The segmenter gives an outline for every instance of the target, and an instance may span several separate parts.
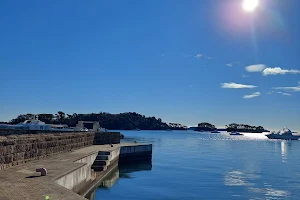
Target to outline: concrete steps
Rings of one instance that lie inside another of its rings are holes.
[[[101,155],[110,155],[110,152],[102,151],[98,152],[99,157]]]
[[[105,167],[108,163],[108,161],[104,160],[95,160],[93,164],[93,165],[98,166],[104,166],[105,164]]]
[[[109,160],[110,156],[111,155],[98,155],[96,158],[96,160]]]
[[[91,168],[95,171],[105,171],[107,168],[107,166],[92,166]]]
[[[109,164],[109,161],[111,157],[110,152],[104,151],[100,151],[97,156],[91,168],[95,171],[105,171],[107,168]]]

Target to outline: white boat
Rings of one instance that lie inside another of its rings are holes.
[[[238,132],[231,132],[228,134],[237,136],[239,135],[240,136],[244,135]]]
[[[211,131],[211,133],[221,133],[217,130],[213,130],[215,131]]]
[[[265,135],[270,139],[274,139],[291,140],[298,140],[300,137],[300,135],[293,135],[293,132],[289,129],[287,127],[283,129],[283,131],[274,132],[274,131],[269,134]]]

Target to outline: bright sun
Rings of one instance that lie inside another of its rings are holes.
[[[243,0],[243,9],[248,12],[252,12],[257,8],[259,4],[259,0]]]

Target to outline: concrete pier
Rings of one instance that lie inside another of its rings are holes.
[[[116,169],[119,161],[131,160],[130,155],[137,158],[142,158],[143,152],[146,157],[152,156],[152,144],[124,143],[119,143],[121,144],[107,145],[95,145],[79,149],[74,151],[48,157],[40,160],[36,160],[2,170],[0,170],[0,199],[3,200],[39,200],[44,199],[44,196],[49,196],[51,200],[58,200],[62,199],[67,200],[84,200],[85,198],[78,194],[84,194],[88,192],[93,185],[102,180],[112,171]],[[47,176],[40,176],[40,173],[34,171],[38,168],[47,168]],[[93,169],[101,171],[96,177]]]

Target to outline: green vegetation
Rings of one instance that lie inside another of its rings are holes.
[[[228,132],[238,131],[239,132],[244,132],[257,133],[261,133],[265,130],[264,127],[260,126],[253,126],[245,124],[241,124],[233,123],[225,126],[226,128],[225,130]],[[218,129],[215,126],[215,125],[205,122],[202,122],[198,124],[198,125],[195,129],[195,131],[213,131]]]
[[[195,128],[195,131],[211,131],[216,130],[216,129],[215,125],[209,124],[211,123],[204,122],[202,122],[197,125],[199,126]]]
[[[111,130],[133,130],[137,129],[146,130],[187,130],[187,127],[181,124],[177,123],[170,123],[168,124],[164,122],[159,118],[151,117],[146,117],[142,115],[135,112],[129,112],[117,114],[112,114],[104,112],[97,113],[81,114],[75,113],[71,115],[60,111],[55,114],[38,114],[39,120],[40,120],[48,124],[66,124],[71,127],[74,127],[78,121],[98,121],[101,127]],[[226,125],[226,131],[230,132],[234,131],[243,132],[262,133],[265,129],[261,126],[254,126],[243,124],[231,123],[233,124]],[[196,131],[213,131],[218,129],[214,125],[207,122],[202,122],[198,124],[198,126],[193,128]],[[9,124],[16,124],[24,121],[35,116],[32,114],[26,114],[24,115],[20,115],[16,118],[10,121]]]
[[[252,126],[245,124],[239,124],[233,123],[225,126],[227,131],[230,132],[234,131],[243,132],[260,133],[261,133],[265,130],[264,127],[260,126]]]
[[[75,113],[71,115],[65,113],[60,111],[56,114],[38,114],[39,119],[47,124],[66,124],[71,127],[74,127],[78,121],[98,121],[101,127],[111,130],[132,130],[136,129],[147,130],[165,130],[169,129],[174,130],[186,130],[187,127],[177,123],[172,123],[168,124],[164,122],[159,118],[151,117],[146,117],[143,115],[133,112],[129,112],[117,114],[112,114],[103,112],[99,113],[79,114]],[[16,124],[24,121],[34,116],[33,114],[26,114],[24,115],[20,115],[16,118],[10,121],[10,124]]]

